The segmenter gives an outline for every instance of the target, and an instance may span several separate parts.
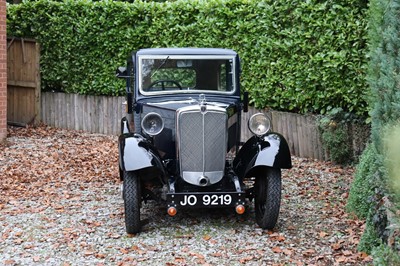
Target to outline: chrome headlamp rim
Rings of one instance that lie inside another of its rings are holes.
[[[254,134],[258,136],[261,136],[265,134],[270,131],[271,126],[271,122],[269,117],[263,113],[256,113],[251,116],[248,121],[248,127],[250,131]],[[258,123],[253,123],[257,120],[255,119],[258,119]],[[261,120],[260,118],[261,116]]]
[[[164,128],[164,120],[161,116],[161,115],[155,112],[149,112],[151,113],[147,113],[143,118],[141,122],[141,127],[143,131],[147,134],[151,136],[155,136],[161,133]],[[156,126],[158,126],[159,127],[155,129],[157,130],[150,130],[146,124],[144,123],[147,123],[149,119],[154,119],[154,118],[158,119],[161,124]]]

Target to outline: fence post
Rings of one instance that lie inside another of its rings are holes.
[[[6,1],[0,1],[0,143],[6,138],[7,134],[7,51],[6,46],[7,48],[6,35]]]

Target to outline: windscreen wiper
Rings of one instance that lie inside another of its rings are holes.
[[[169,58],[169,56],[167,56],[161,63],[153,73],[150,77],[151,78],[155,75],[162,66],[166,63]]]

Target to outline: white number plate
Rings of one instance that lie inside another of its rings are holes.
[[[186,207],[195,206],[205,206],[203,207],[212,206],[228,206],[233,205],[234,201],[232,195],[228,194],[186,194],[179,197],[179,202],[177,203],[181,206],[188,206]]]

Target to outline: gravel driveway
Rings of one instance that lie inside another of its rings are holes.
[[[242,265],[366,265],[371,263],[371,258],[364,253],[357,252],[356,247],[365,222],[354,219],[343,211],[354,169],[350,167],[345,168],[328,163],[293,157],[294,169],[283,171],[282,205],[278,226],[274,231],[261,230],[254,221],[254,211],[251,204],[243,216],[236,215],[232,210],[209,210],[181,211],[173,218],[168,216],[165,207],[149,203],[144,205],[143,214],[146,224],[142,233],[130,237],[125,234],[123,215],[123,202],[119,191],[117,137],[62,130],[42,126],[35,128],[11,128],[6,142],[0,146],[0,265]]]

